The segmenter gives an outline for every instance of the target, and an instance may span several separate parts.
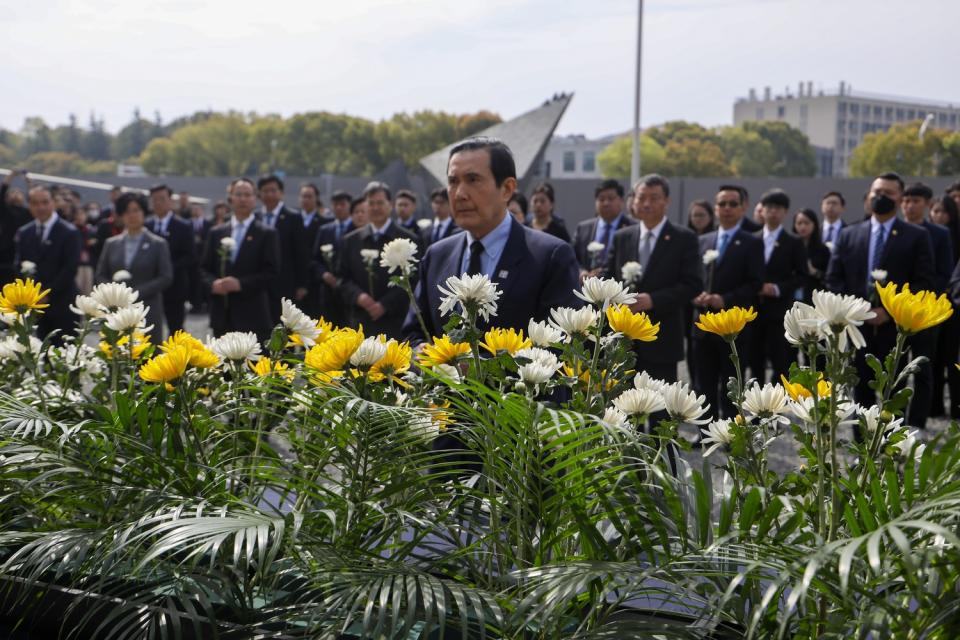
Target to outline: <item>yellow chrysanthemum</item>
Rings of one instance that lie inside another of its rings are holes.
[[[455,343],[446,335],[434,338],[432,344],[424,344],[418,358],[418,363],[420,367],[429,368],[443,364],[451,364],[461,355],[470,353],[470,344],[462,342],[460,343]]]
[[[383,357],[372,366],[368,373],[369,379],[373,381],[380,381],[390,377],[396,381],[399,377],[409,370],[412,356],[412,349],[407,342],[401,343],[392,339],[387,342],[387,350]]]
[[[504,351],[512,355],[522,349],[531,347],[532,343],[529,339],[524,337],[522,329],[518,332],[510,328],[493,328],[484,333],[484,341],[479,344],[494,356]]]
[[[315,326],[319,330],[319,334],[315,339],[315,344],[320,344],[328,340],[335,331],[335,330],[331,322],[327,321],[321,316],[318,320]],[[299,334],[294,333],[289,336],[288,346],[294,345],[303,346],[302,340]]]
[[[349,363],[350,358],[365,338],[361,327],[357,330],[346,328],[335,330],[325,342],[314,345],[305,355],[304,362],[306,366],[314,370],[318,373],[325,374],[327,378],[341,376]]]
[[[608,306],[606,313],[607,320],[613,330],[622,334],[633,340],[648,342],[656,340],[659,330],[659,323],[653,324],[645,313],[633,313],[626,304]]]
[[[132,356],[135,360],[140,358],[143,354],[151,345],[149,336],[139,332],[136,332],[133,337],[134,340],[132,350]],[[99,349],[108,359],[112,357],[113,348],[108,342],[101,341],[99,344]],[[126,351],[125,347],[129,344],[130,339],[130,335],[124,335],[117,340],[117,345],[121,350]]]
[[[269,357],[261,356],[256,363],[248,362],[248,364],[255,374],[261,377],[266,377],[272,375],[277,375],[291,381],[294,377],[294,373],[287,364],[279,361],[273,363]]]
[[[32,310],[42,313],[50,305],[40,301],[50,293],[50,289],[42,290],[41,284],[29,278],[25,280],[17,278],[15,282],[4,285],[0,297],[0,312],[7,314],[23,315]]]
[[[796,401],[800,399],[812,397],[813,393],[808,389],[799,383],[792,383],[786,377],[781,374],[781,381],[785,389],[792,400]],[[823,379],[820,373],[816,391],[818,398],[825,398],[830,396],[832,387],[831,383]]]
[[[189,363],[191,351],[189,347],[182,345],[178,345],[170,350],[147,361],[139,370],[140,377],[147,382],[162,383],[167,383],[180,377],[184,374]]]
[[[178,346],[184,346],[188,348],[190,353],[189,365],[199,368],[210,368],[219,364],[219,357],[192,335],[182,330],[178,330],[165,341],[161,345],[161,351],[168,352]]]
[[[579,384],[585,387],[589,386],[591,379],[591,372],[589,367],[584,367],[580,361],[576,361],[574,366],[564,363],[561,369],[565,376],[577,379]],[[614,378],[608,378],[604,385],[606,390],[610,390],[617,385],[618,380]],[[607,370],[602,370],[599,375],[602,380],[607,376]],[[629,374],[633,372],[625,372]]]
[[[747,323],[756,319],[757,314],[752,307],[745,309],[741,307],[733,307],[717,312],[708,312],[702,313],[696,327],[706,332],[715,334],[729,340],[733,339],[743,330]]]
[[[910,334],[919,332],[939,324],[950,318],[953,313],[952,304],[943,293],[939,297],[934,293],[929,291],[911,292],[908,284],[904,284],[901,291],[897,292],[896,283],[890,282],[885,286],[875,283],[876,288],[883,306],[899,328]]]

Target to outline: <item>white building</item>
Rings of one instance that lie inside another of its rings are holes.
[[[534,175],[541,179],[562,178],[592,178],[601,179],[602,175],[597,160],[599,153],[615,140],[625,134],[621,133],[596,139],[589,139],[582,135],[553,136],[545,149],[540,165],[536,167]]]
[[[814,94],[812,82],[800,83],[795,94],[788,87],[783,94],[773,95],[769,86],[764,89],[763,96],[759,97],[754,89],[750,89],[748,98],[737,98],[734,107],[734,126],[751,121],[783,121],[805,133],[816,150],[819,165],[818,176],[847,176],[849,172],[849,159],[852,151],[868,133],[887,130],[892,124],[925,119],[928,115],[932,115],[931,126],[955,131],[960,130],[960,108],[956,105],[916,99],[855,92],[842,81],[837,91],[818,91]]]

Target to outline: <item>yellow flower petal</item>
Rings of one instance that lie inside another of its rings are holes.
[[[180,345],[168,351],[152,358],[142,365],[139,371],[140,377],[147,382],[166,383],[181,377],[185,372],[190,359],[190,350],[188,346]]]
[[[25,280],[17,278],[13,283],[9,283],[3,286],[0,296],[0,312],[8,314],[24,315],[32,310],[42,313],[50,305],[40,302],[50,293],[50,289],[42,290],[41,284],[30,278]]]
[[[633,340],[648,342],[656,340],[659,330],[659,323],[653,324],[645,313],[633,313],[627,305],[613,305],[607,308],[606,317],[612,329]]]
[[[890,282],[884,286],[874,283],[884,308],[899,328],[910,334],[919,332],[942,323],[952,316],[953,312],[952,304],[943,293],[939,297],[934,293],[929,291],[911,292],[908,284],[904,284],[901,291],[897,293],[897,284]]]
[[[461,355],[470,353],[470,345],[467,343],[455,343],[446,335],[443,336],[434,338],[432,343],[424,344],[418,358],[418,366],[425,368],[429,368],[443,364],[451,364]]]
[[[371,381],[380,381],[386,378],[391,378],[395,380],[409,370],[412,357],[412,349],[407,342],[400,343],[392,339],[387,342],[387,350],[383,357],[370,368],[368,375]]]
[[[364,339],[362,327],[357,330],[346,328],[336,330],[326,341],[316,344],[307,351],[304,358],[304,364],[318,373],[332,374],[337,371],[342,376],[342,371],[346,369],[351,357]]]
[[[757,314],[752,307],[745,309],[741,307],[734,307],[717,312],[703,312],[695,326],[703,331],[715,334],[729,340],[734,338],[743,330],[747,323],[756,319]]]
[[[487,331],[484,336],[484,341],[479,344],[493,355],[505,351],[511,355],[522,349],[532,346],[531,341],[523,337],[523,331],[516,332],[514,329],[494,328]]]

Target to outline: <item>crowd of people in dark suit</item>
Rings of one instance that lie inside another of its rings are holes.
[[[851,220],[843,193],[825,193],[819,209],[793,209],[789,194],[777,189],[764,193],[751,211],[748,190],[737,184],[719,185],[714,199],[691,202],[685,225],[669,221],[670,183],[658,174],[642,177],[627,195],[619,181],[603,180],[595,189],[595,215],[570,232],[555,211],[556,195],[549,182],[534,186],[529,203],[519,191],[511,150],[495,139],[472,138],[453,147],[448,164],[448,185],[429,194],[433,216],[416,218],[417,194],[372,181],[357,198],[338,190],[325,209],[315,184],[300,185],[297,209],[286,205],[284,180],[275,175],[231,181],[227,201],[216,204],[212,222],[181,193],[178,207],[170,187],[158,184],[145,195],[119,192],[92,230],[59,206],[57,189],[29,184],[24,203],[9,195],[9,176],[0,195],[0,280],[31,275],[54,291],[38,332],[70,331],[78,318],[68,309],[85,285],[125,280],[153,310],[154,341],[183,327],[185,311],[208,312],[213,334],[249,330],[265,341],[280,318],[283,297],[291,300],[312,317],[416,342],[427,339],[406,294],[372,256],[394,239],[405,238],[417,244],[419,258],[415,296],[429,334],[443,334],[438,288],[449,276],[481,272],[497,283],[502,293],[498,314],[489,324],[525,331],[530,320],[547,320],[551,308],[583,304],[573,293],[586,276],[626,279],[638,296],[632,310],[645,312],[661,326],[657,341],[636,344],[637,369],[669,382],[678,379],[678,363],[686,359],[690,381],[719,415],[732,416],[735,410],[726,396],[726,380],[735,373],[724,340],[695,328],[698,314],[736,306],[756,308],[759,316],[738,336],[737,347],[745,370],[761,382],[787,374],[796,354],[784,336],[783,317],[795,301],[810,301],[814,290],[824,289],[876,300],[871,292],[876,279],[945,294],[960,305],[960,182],[939,198],[924,184],[905,185],[897,174],[878,175],[865,195],[862,220]],[[921,429],[930,415],[960,416],[960,373],[955,368],[960,340],[956,315],[949,323],[911,338],[910,351],[930,358],[915,376],[909,423]],[[856,365],[862,377],[854,398],[863,405],[874,404],[865,355],[883,357],[893,344],[896,329],[877,302],[877,317],[865,333],[868,346],[857,353]],[[78,274],[84,252],[93,272],[87,283]]]

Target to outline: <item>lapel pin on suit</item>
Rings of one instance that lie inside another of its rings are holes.
[[[734,243],[736,245],[740,245],[740,240],[735,240]]]
[[[247,241],[252,241],[252,236],[248,235],[245,239]]]
[[[506,270],[501,270],[498,275],[499,280],[500,279],[506,279],[510,273]]]
[[[668,235],[666,235],[662,238],[666,241],[668,241],[670,240],[670,236]]]
[[[898,233],[896,229],[894,229],[891,231],[891,235],[897,235],[897,233]]]

